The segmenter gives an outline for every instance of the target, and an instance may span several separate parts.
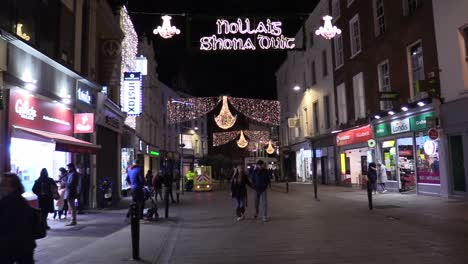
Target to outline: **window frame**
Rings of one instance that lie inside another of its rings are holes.
[[[313,127],[314,134],[318,134],[320,130],[319,110],[319,101],[317,100],[312,103],[313,119],[314,129]]]
[[[329,95],[325,95],[324,97],[323,95],[324,114],[324,117],[325,129],[327,129],[327,130],[331,128],[331,124],[330,101],[330,97]]]
[[[338,113],[339,123],[346,124],[348,121],[347,105],[346,98],[346,84],[343,82],[336,86],[338,103]]]
[[[377,65],[378,81],[379,92],[389,92],[392,90],[391,85],[391,79],[390,64],[388,59],[382,61]],[[380,109],[383,110],[387,110],[393,108],[393,102],[391,101],[380,101]],[[382,69],[382,65],[387,65],[388,81],[388,87],[383,86],[383,82],[384,76]]]
[[[328,65],[327,50],[325,49],[323,50],[322,51],[322,77],[327,77],[328,75]]]
[[[385,33],[386,29],[385,20],[385,15],[384,0],[373,0],[373,8],[375,28],[374,27],[375,32],[375,36],[379,36]],[[381,16],[378,15],[378,2],[382,3],[381,4],[382,12]],[[379,19],[382,18],[383,23],[380,26]]]
[[[413,98],[417,95],[416,90],[414,78],[414,73],[413,60],[411,51],[413,47],[419,45],[421,46],[422,62],[422,67],[420,71],[422,72],[424,78],[425,76],[424,71],[424,50],[422,42],[422,40],[420,39],[412,43],[407,46],[407,50],[408,70],[409,78],[410,90],[410,94],[411,98]],[[421,80],[425,80],[425,78],[424,79]]]
[[[331,9],[332,7],[331,13],[334,21],[338,19],[341,15],[341,0],[332,0],[332,2]],[[337,14],[336,11],[336,10],[338,10]],[[337,7],[339,8],[334,8]]]
[[[360,27],[360,23],[359,14],[356,14],[349,22],[350,37],[351,53],[351,58],[353,58],[359,54],[362,50],[362,44]],[[356,23],[357,23],[357,36],[355,33],[353,29],[355,28],[353,28]],[[359,49],[356,48],[358,41],[359,43]],[[355,43],[354,39],[359,40]],[[357,38],[355,37],[358,36]]]
[[[465,59],[468,63],[468,24],[460,28],[460,31],[464,40],[465,55]]]
[[[311,68],[312,76],[311,74],[312,81],[311,85],[315,85],[317,84],[316,71],[316,67],[315,60],[313,60],[311,64]]]
[[[353,76],[352,81],[353,79],[353,95],[355,111],[355,120],[366,117],[366,108],[364,80],[364,76],[363,72],[361,72]],[[356,85],[358,79],[362,80],[361,81],[361,85]]]
[[[333,44],[334,44],[335,62],[335,71],[344,65],[344,54],[343,41],[343,37],[340,33],[340,35],[335,36]],[[341,63],[338,63],[338,59],[341,60]],[[341,47],[340,49],[338,48]]]

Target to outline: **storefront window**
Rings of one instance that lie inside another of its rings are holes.
[[[423,134],[424,135],[416,138],[417,148],[417,161],[418,183],[435,184],[440,184],[439,159],[439,151],[438,147],[439,143],[439,140],[431,140],[427,135]]]
[[[397,181],[396,160],[396,151],[395,140],[389,140],[391,141],[386,141],[382,142],[382,147],[383,161],[382,161],[385,165],[387,169],[390,173],[390,175],[388,175],[388,180],[395,181]]]
[[[127,184],[126,180],[127,174],[129,167],[133,165],[134,159],[134,149],[132,148],[122,148],[121,161],[121,173],[122,189],[123,191],[131,187]]]
[[[63,152],[55,151],[55,143],[30,140],[12,137],[11,140],[11,171],[15,173],[20,177],[25,188],[25,197],[33,197],[32,188],[35,181],[39,178],[41,169],[46,168],[50,177],[58,181],[60,167],[65,167],[71,161],[69,153]]]
[[[407,138],[401,138],[397,140],[398,148],[398,161],[400,178],[402,189],[403,191],[407,191],[415,189],[416,184],[415,171],[415,165],[413,151],[413,140],[412,136]]]
[[[297,180],[300,181],[306,181],[310,180],[311,168],[310,170],[311,157],[312,155],[311,150],[307,150],[301,149],[302,150],[296,152],[296,156],[297,176]]]

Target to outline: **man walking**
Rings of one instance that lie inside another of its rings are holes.
[[[129,168],[126,179],[127,183],[131,186],[132,194],[132,199],[137,205],[138,210],[140,219],[144,218],[143,217],[144,203],[144,196],[143,189],[145,182],[143,172],[142,164],[140,159],[136,159],[133,165]],[[130,216],[130,209],[127,214],[127,218],[131,217]]]
[[[64,197],[66,200],[71,211],[72,217],[72,221],[65,225],[67,226],[73,226],[77,224],[77,210],[75,205],[75,201],[78,197],[79,193],[79,175],[74,164],[70,162],[67,166],[68,170],[67,179],[65,186],[66,186]]]
[[[270,180],[266,166],[265,162],[263,160],[259,160],[256,165],[257,167],[253,174],[253,178],[252,181],[255,188],[256,193],[255,200],[255,209],[256,211],[254,216],[256,219],[259,213],[259,209],[260,199],[262,200],[262,219],[265,223],[267,220],[267,188],[270,184]]]

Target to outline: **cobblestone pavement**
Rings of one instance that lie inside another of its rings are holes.
[[[291,184],[290,193],[286,194],[283,185],[275,185],[269,192],[269,222],[253,219],[253,196],[250,192],[246,220],[235,222],[233,203],[227,191],[220,191],[209,193],[187,193],[183,195],[181,204],[172,207],[169,220],[141,223],[141,257],[143,263],[357,263],[468,263],[468,202],[441,198],[391,193],[379,194],[375,196],[373,212],[368,210],[365,191],[349,188],[319,186],[319,201],[313,200],[313,189],[311,185]],[[39,243],[37,258],[39,263],[130,263],[131,252],[129,227],[127,226],[106,235],[101,233],[70,249],[74,239],[83,239],[78,229],[73,237],[52,234]],[[42,260],[48,250],[57,250],[57,244],[64,244],[64,253],[53,262]],[[114,217],[122,220],[124,212],[116,210]]]

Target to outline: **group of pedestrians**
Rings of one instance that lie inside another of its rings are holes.
[[[388,179],[387,172],[387,170],[384,164],[379,160],[378,159],[377,164],[374,162],[370,162],[368,168],[368,172],[367,177],[370,184],[371,191],[375,194],[377,194],[378,190],[377,185],[381,186],[380,187],[380,193],[384,193],[387,192],[386,186],[385,186]]]
[[[267,189],[270,184],[270,177],[264,161],[259,160],[256,165],[255,169],[251,173],[251,178],[248,177],[243,166],[239,164],[235,169],[231,181],[231,195],[236,203],[236,209],[237,221],[242,221],[245,217],[245,209],[247,206],[247,186],[248,186],[255,190],[255,211],[254,218],[257,218],[260,212],[260,203],[262,206],[262,219],[265,223],[267,220]]]

